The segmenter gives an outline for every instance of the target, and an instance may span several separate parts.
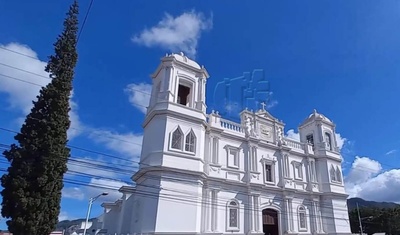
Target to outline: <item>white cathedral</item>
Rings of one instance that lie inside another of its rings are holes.
[[[100,225],[109,234],[207,235],[216,234],[276,235],[293,234],[351,234],[346,200],[348,196],[345,192],[341,168],[342,158],[336,141],[335,126],[327,117],[314,111],[298,128],[301,142],[284,137],[284,124],[263,108],[255,112],[245,109],[240,114],[241,124],[224,119],[216,112],[206,113],[206,83],[209,75],[206,69],[182,54],[170,54],[161,59],[161,63],[152,75],[152,90],[151,97],[143,125],[144,132],[139,170],[131,177],[136,187],[123,186],[119,191],[124,195],[115,202],[102,204],[105,213],[99,217]]]

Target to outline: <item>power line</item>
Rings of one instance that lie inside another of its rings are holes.
[[[135,195],[142,196],[148,198],[160,199],[163,200],[170,201],[181,204],[196,205],[202,202],[202,205],[206,205],[215,206],[217,210],[222,211],[226,211],[226,201],[232,200],[232,198],[226,198],[223,200],[217,200],[221,202],[214,203],[201,200],[204,198],[199,194],[192,196],[185,196],[176,194],[166,193],[154,193],[154,190],[147,191],[149,190],[135,190]],[[89,183],[77,180],[67,179],[66,178],[65,182],[70,184],[102,189],[117,191],[120,188],[111,187],[107,185],[99,183]],[[348,221],[347,219],[321,215],[318,217],[325,218],[336,219],[340,220],[344,220]],[[311,206],[311,204],[305,203],[301,203],[293,202],[292,205],[297,206],[295,205]],[[267,199],[272,199],[276,201],[282,202],[282,198],[272,197],[267,197]],[[159,189],[161,188],[151,185],[149,186],[145,185],[140,185],[148,188]],[[253,209],[244,207],[239,210],[248,211],[253,211]],[[180,191],[174,190],[168,190],[162,187],[162,189],[176,193],[181,193]],[[306,217],[311,218],[316,216],[311,214],[307,212]],[[288,216],[285,214],[281,214],[282,217]],[[329,207],[318,206],[321,208],[327,208]],[[4,169],[0,169],[0,171],[5,171]],[[224,198],[219,197],[219,199],[224,199]],[[329,209],[333,209],[330,206]]]
[[[191,185],[193,184],[193,181],[180,178],[169,178],[169,180],[173,182],[177,182],[186,184]],[[236,189],[235,192],[235,193],[246,196],[248,195],[248,190],[240,190]],[[177,192],[183,194],[181,193],[188,194],[192,194],[193,196],[193,193],[189,191],[185,191],[172,189],[173,190],[172,191]],[[148,175],[147,178],[152,179],[158,180],[159,178],[156,177],[151,175]],[[325,204],[330,206],[328,207],[330,208],[334,208],[329,204]],[[171,189],[165,188],[163,189],[168,190],[170,190],[171,192]],[[93,167],[88,166],[88,168],[93,168]],[[230,198],[224,198],[227,200]],[[322,202],[321,204],[320,202],[321,206],[323,206]],[[97,168],[95,167],[94,167],[95,170]],[[363,170],[361,169],[356,169],[359,170]],[[119,170],[117,169],[116,169],[117,171]],[[142,183],[141,186],[143,186]],[[228,191],[230,190],[228,189],[227,189]],[[274,198],[277,199],[277,197]],[[103,177],[98,177],[101,178]],[[115,180],[118,181],[120,180]],[[242,187],[244,186],[243,184]],[[283,200],[282,197],[281,199]],[[113,177],[112,179],[114,179]],[[195,195],[197,195],[196,193]],[[327,207],[326,205],[325,207]]]
[[[35,60],[39,60],[39,59],[33,56],[28,55],[14,50],[9,49],[1,45],[0,44],[0,49],[14,53],[19,55],[24,56],[28,58],[34,59]]]
[[[156,198],[154,199],[160,198],[164,200],[166,199],[172,199],[173,201],[177,201],[180,203],[187,202],[194,203],[198,203],[204,198],[197,193],[193,194],[193,191],[185,191],[173,189],[170,189],[162,187],[163,190],[174,192],[175,194],[169,194],[161,193],[161,194],[145,191],[147,190],[140,190],[136,189],[135,194],[138,195]],[[74,180],[70,179],[66,179],[64,182],[72,184],[77,184],[82,186],[86,186],[105,189],[109,188],[115,191],[119,188],[111,188],[107,185],[103,184],[96,184],[92,182],[88,184],[81,181]],[[213,204],[222,209],[216,209],[226,211],[226,205],[225,201],[231,200],[233,198],[218,197],[222,203]],[[319,207],[322,208],[333,209],[333,206],[329,204],[324,205],[320,200]],[[74,171],[71,172],[77,174],[86,176],[90,178],[92,177],[96,177],[96,175],[83,173]],[[284,199],[278,195],[273,197],[269,199],[282,202]],[[146,187],[158,189],[160,188],[158,186],[141,184],[140,187]],[[307,202],[300,203],[294,202],[293,205],[298,205],[311,206],[313,205]],[[338,219],[343,219],[339,218],[330,216],[323,216],[323,215],[319,217]],[[241,208],[243,209],[252,211],[252,208]],[[206,205],[212,205],[207,202],[202,203]],[[123,182],[127,184],[129,183],[119,180],[119,182]],[[307,217],[311,218],[312,216],[311,214]],[[189,195],[184,197],[182,194]],[[112,177],[110,179],[115,181]],[[340,210],[348,211],[344,209]],[[239,194],[241,192],[236,192]],[[169,197],[165,197],[169,195]],[[179,194],[180,196],[176,195]]]
[[[89,14],[93,3],[95,1],[91,0],[88,8],[86,12],[84,20],[82,24],[82,26],[77,37],[77,42],[78,44],[81,34],[82,33],[84,28]]]

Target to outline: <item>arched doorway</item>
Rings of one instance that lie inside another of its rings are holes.
[[[264,209],[262,212],[263,230],[264,234],[267,235],[279,235],[279,228],[278,213],[276,210],[272,209]]]

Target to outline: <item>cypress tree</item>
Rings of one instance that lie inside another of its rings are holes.
[[[70,106],[69,101],[72,89],[72,82],[74,75],[74,69],[78,58],[76,50],[78,25],[78,4],[75,0],[68,12],[64,24],[64,29],[54,45],[55,54],[50,56],[45,71],[49,73],[52,80],[47,86],[42,88],[20,131],[14,138],[16,142],[4,154],[10,164],[8,172],[1,177],[1,184],[4,188],[1,192],[2,198],[2,216],[8,219],[7,224],[10,232],[16,235],[43,235],[50,234],[56,227],[60,211],[61,193],[63,186],[63,177],[67,170],[67,164],[70,154],[70,149],[66,146],[68,141],[67,134],[70,124],[69,116]]]

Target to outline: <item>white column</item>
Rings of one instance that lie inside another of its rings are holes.
[[[254,232],[254,227],[255,229],[254,222],[255,219],[254,214],[254,198],[252,194],[248,195],[248,208],[249,210],[246,214],[246,211],[244,211],[244,215],[248,214],[248,224],[250,225],[249,230],[250,232]]]
[[[208,155],[208,161],[209,163],[213,163],[213,147],[214,137],[210,135],[209,138],[208,144],[209,148]]]
[[[287,232],[292,232],[294,231],[293,214],[292,203],[292,199],[290,198],[285,198],[285,206],[286,228]]]
[[[211,202],[212,207],[211,208],[211,231],[213,231],[213,232],[218,230],[218,220],[217,222],[218,216],[218,191],[214,189],[213,188],[211,195],[212,195]]]
[[[319,231],[319,233],[323,233],[324,231],[324,229],[322,223],[322,219],[320,207],[320,201],[318,201],[314,204],[316,204],[317,218],[318,225]]]
[[[317,213],[316,202],[317,201],[313,200],[311,202],[311,210],[312,210],[310,214],[310,218],[311,232],[313,233],[317,233],[319,231],[318,224]]]
[[[252,231],[258,232],[263,230],[261,229],[260,228],[260,222],[262,218],[262,215],[260,215],[259,205],[260,203],[259,199],[259,195],[253,195],[253,203],[254,207],[253,212],[254,218],[253,216],[254,226]]]
[[[212,214],[212,203],[211,199],[212,191],[210,189],[206,189],[206,193],[205,208],[206,208],[205,211],[205,231],[207,232],[211,232],[211,228]]]
[[[214,140],[215,142],[216,140],[215,149],[214,151],[216,162],[214,163],[219,164],[219,137],[215,137]]]

